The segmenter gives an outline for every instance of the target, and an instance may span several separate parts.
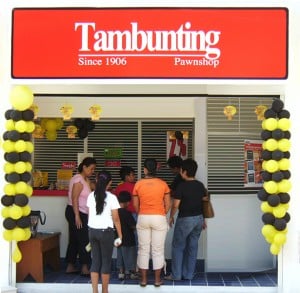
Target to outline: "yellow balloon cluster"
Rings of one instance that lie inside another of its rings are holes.
[[[60,130],[63,126],[63,119],[61,118],[43,118],[42,117],[40,126],[44,133],[45,132],[46,139],[53,141],[57,139],[57,130]]]
[[[262,129],[261,136],[263,140],[262,163],[262,177],[264,181],[263,185],[263,189],[259,190],[258,197],[261,201],[262,220],[264,224],[261,232],[267,242],[270,243],[270,252],[274,255],[278,255],[282,247],[286,241],[287,228],[287,224],[290,220],[290,216],[288,212],[290,197],[289,192],[291,187],[289,167],[290,167],[290,134],[289,130],[291,125],[290,119],[290,113],[285,109],[282,100],[276,99],[272,102],[272,107],[264,112],[264,119],[262,122]]]
[[[10,93],[10,100],[13,107],[5,112],[6,123],[5,128],[6,130],[3,135],[3,140],[2,147],[5,153],[4,157],[6,161],[4,165],[5,179],[8,183],[3,186],[4,194],[1,199],[2,207],[1,214],[4,219],[3,224],[4,229],[3,234],[3,238],[8,241],[23,241],[27,240],[31,237],[30,226],[30,214],[31,210],[28,203],[33,191],[32,187],[28,183],[31,178],[31,169],[32,171],[31,156],[34,148],[31,139],[31,133],[35,130],[35,125],[33,121],[34,117],[34,113],[30,108],[33,102],[34,96],[30,89],[25,86],[15,86]],[[23,258],[17,244],[12,256],[14,262],[19,262]]]

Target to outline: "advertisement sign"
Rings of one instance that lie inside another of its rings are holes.
[[[12,13],[12,70],[11,74],[13,78],[176,78],[226,79],[287,79],[288,29],[288,10],[284,8],[98,8],[25,8],[15,8]]]
[[[245,140],[244,145],[244,187],[261,187],[263,183],[262,176],[261,177],[262,167],[262,160],[261,156],[262,150],[262,141],[260,140]]]
[[[167,131],[167,159],[174,156],[180,156],[183,160],[188,158],[188,142],[189,132],[187,131]]]

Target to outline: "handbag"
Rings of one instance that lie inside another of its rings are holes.
[[[211,202],[209,198],[210,197],[205,197],[202,202],[203,206],[203,217],[206,218],[213,218],[214,216],[214,210]]]

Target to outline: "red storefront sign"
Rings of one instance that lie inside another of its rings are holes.
[[[30,9],[15,8],[13,12],[12,43],[12,77],[17,78],[202,78],[223,79],[227,78],[242,79],[287,79],[288,43],[288,11],[284,8],[117,8],[85,9],[81,8],[47,9]]]

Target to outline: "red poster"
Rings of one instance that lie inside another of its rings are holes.
[[[51,8],[47,9],[37,8],[30,9],[16,8],[13,12],[12,43],[12,77],[17,78],[193,78],[274,79],[287,79],[288,27],[288,11],[284,8],[114,8],[89,9],[77,8]]]
[[[263,183],[262,176],[261,177],[262,167],[262,160],[261,156],[262,150],[262,141],[260,140],[245,140],[244,145],[244,187],[261,187]]]

